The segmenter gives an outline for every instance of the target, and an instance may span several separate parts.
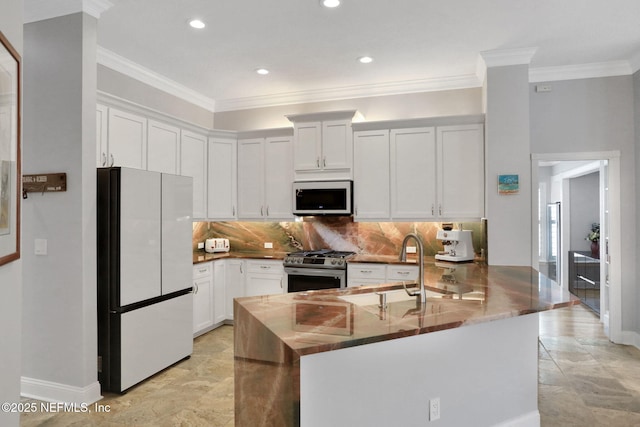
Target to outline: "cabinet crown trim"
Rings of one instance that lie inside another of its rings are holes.
[[[390,120],[382,121],[360,122],[351,124],[354,131],[411,128],[422,127],[445,126],[453,125],[476,124],[485,124],[485,114],[477,115],[447,116],[409,119]]]
[[[294,123],[299,122],[312,122],[317,121],[336,120],[353,119],[357,112],[357,110],[345,110],[341,111],[323,112],[286,115],[285,116],[288,120]]]

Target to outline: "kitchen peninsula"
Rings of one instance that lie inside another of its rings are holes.
[[[370,285],[341,290],[315,291],[236,299],[234,304],[235,330],[235,425],[323,426],[426,425],[430,418],[430,403],[438,403],[439,426],[540,425],[537,404],[537,362],[538,312],[579,303],[577,299],[566,293],[554,282],[529,267],[488,266],[474,263],[460,264],[429,262],[425,265],[424,283],[428,293],[427,304],[420,305],[406,295],[401,284]]]

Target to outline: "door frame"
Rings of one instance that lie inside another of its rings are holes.
[[[609,263],[609,314],[608,318],[601,310],[601,320],[605,326],[605,333],[612,342],[623,343],[622,323],[621,254],[621,228],[620,165],[620,151],[560,153],[531,153],[531,164],[532,218],[537,218],[539,209],[538,202],[538,189],[539,182],[538,170],[540,162],[553,161],[599,161],[604,160],[608,161],[607,171],[609,175],[606,179],[608,183],[608,206],[609,212],[608,219],[609,241],[607,259]],[[531,227],[532,255],[531,263],[534,268],[538,269],[538,249],[539,245],[538,232],[538,224],[532,221]],[[603,254],[606,249],[604,245],[600,248]],[[605,283],[606,277],[602,277],[601,283]]]

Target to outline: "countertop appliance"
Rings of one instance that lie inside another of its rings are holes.
[[[327,249],[322,250],[293,252],[288,254],[283,261],[285,273],[287,276],[287,288],[288,292],[340,288],[346,288],[347,263],[347,259],[355,254],[354,252],[338,251]]]
[[[472,261],[475,255],[472,243],[472,230],[453,230],[441,229],[437,231],[436,239],[441,241],[444,247],[444,251],[435,255],[435,259],[439,260],[455,262]]]
[[[213,238],[205,240],[205,251],[208,253],[225,252],[229,252],[230,248],[229,239],[223,238]]]
[[[193,346],[192,249],[192,178],[133,169],[115,167],[97,169],[97,180],[98,364],[98,378],[104,391],[122,392],[159,371],[191,355]]]
[[[348,216],[352,214],[352,195],[353,181],[305,181],[305,182],[293,182],[293,195],[294,205],[293,214],[299,216],[322,215],[344,215]]]

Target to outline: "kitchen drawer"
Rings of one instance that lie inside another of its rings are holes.
[[[392,265],[388,265],[387,268],[387,277],[386,275],[388,281],[402,281],[417,280],[419,270],[418,266],[410,266]]]
[[[386,273],[386,264],[369,264],[355,263],[353,264],[348,264],[348,268],[347,275],[348,279],[379,279],[381,284],[385,281]]]
[[[275,274],[282,275],[284,272],[283,262],[278,260],[270,261],[263,261],[247,260],[247,273]]]
[[[211,276],[212,272],[212,262],[208,262],[204,263],[200,263],[193,266],[193,279],[197,279]]]

